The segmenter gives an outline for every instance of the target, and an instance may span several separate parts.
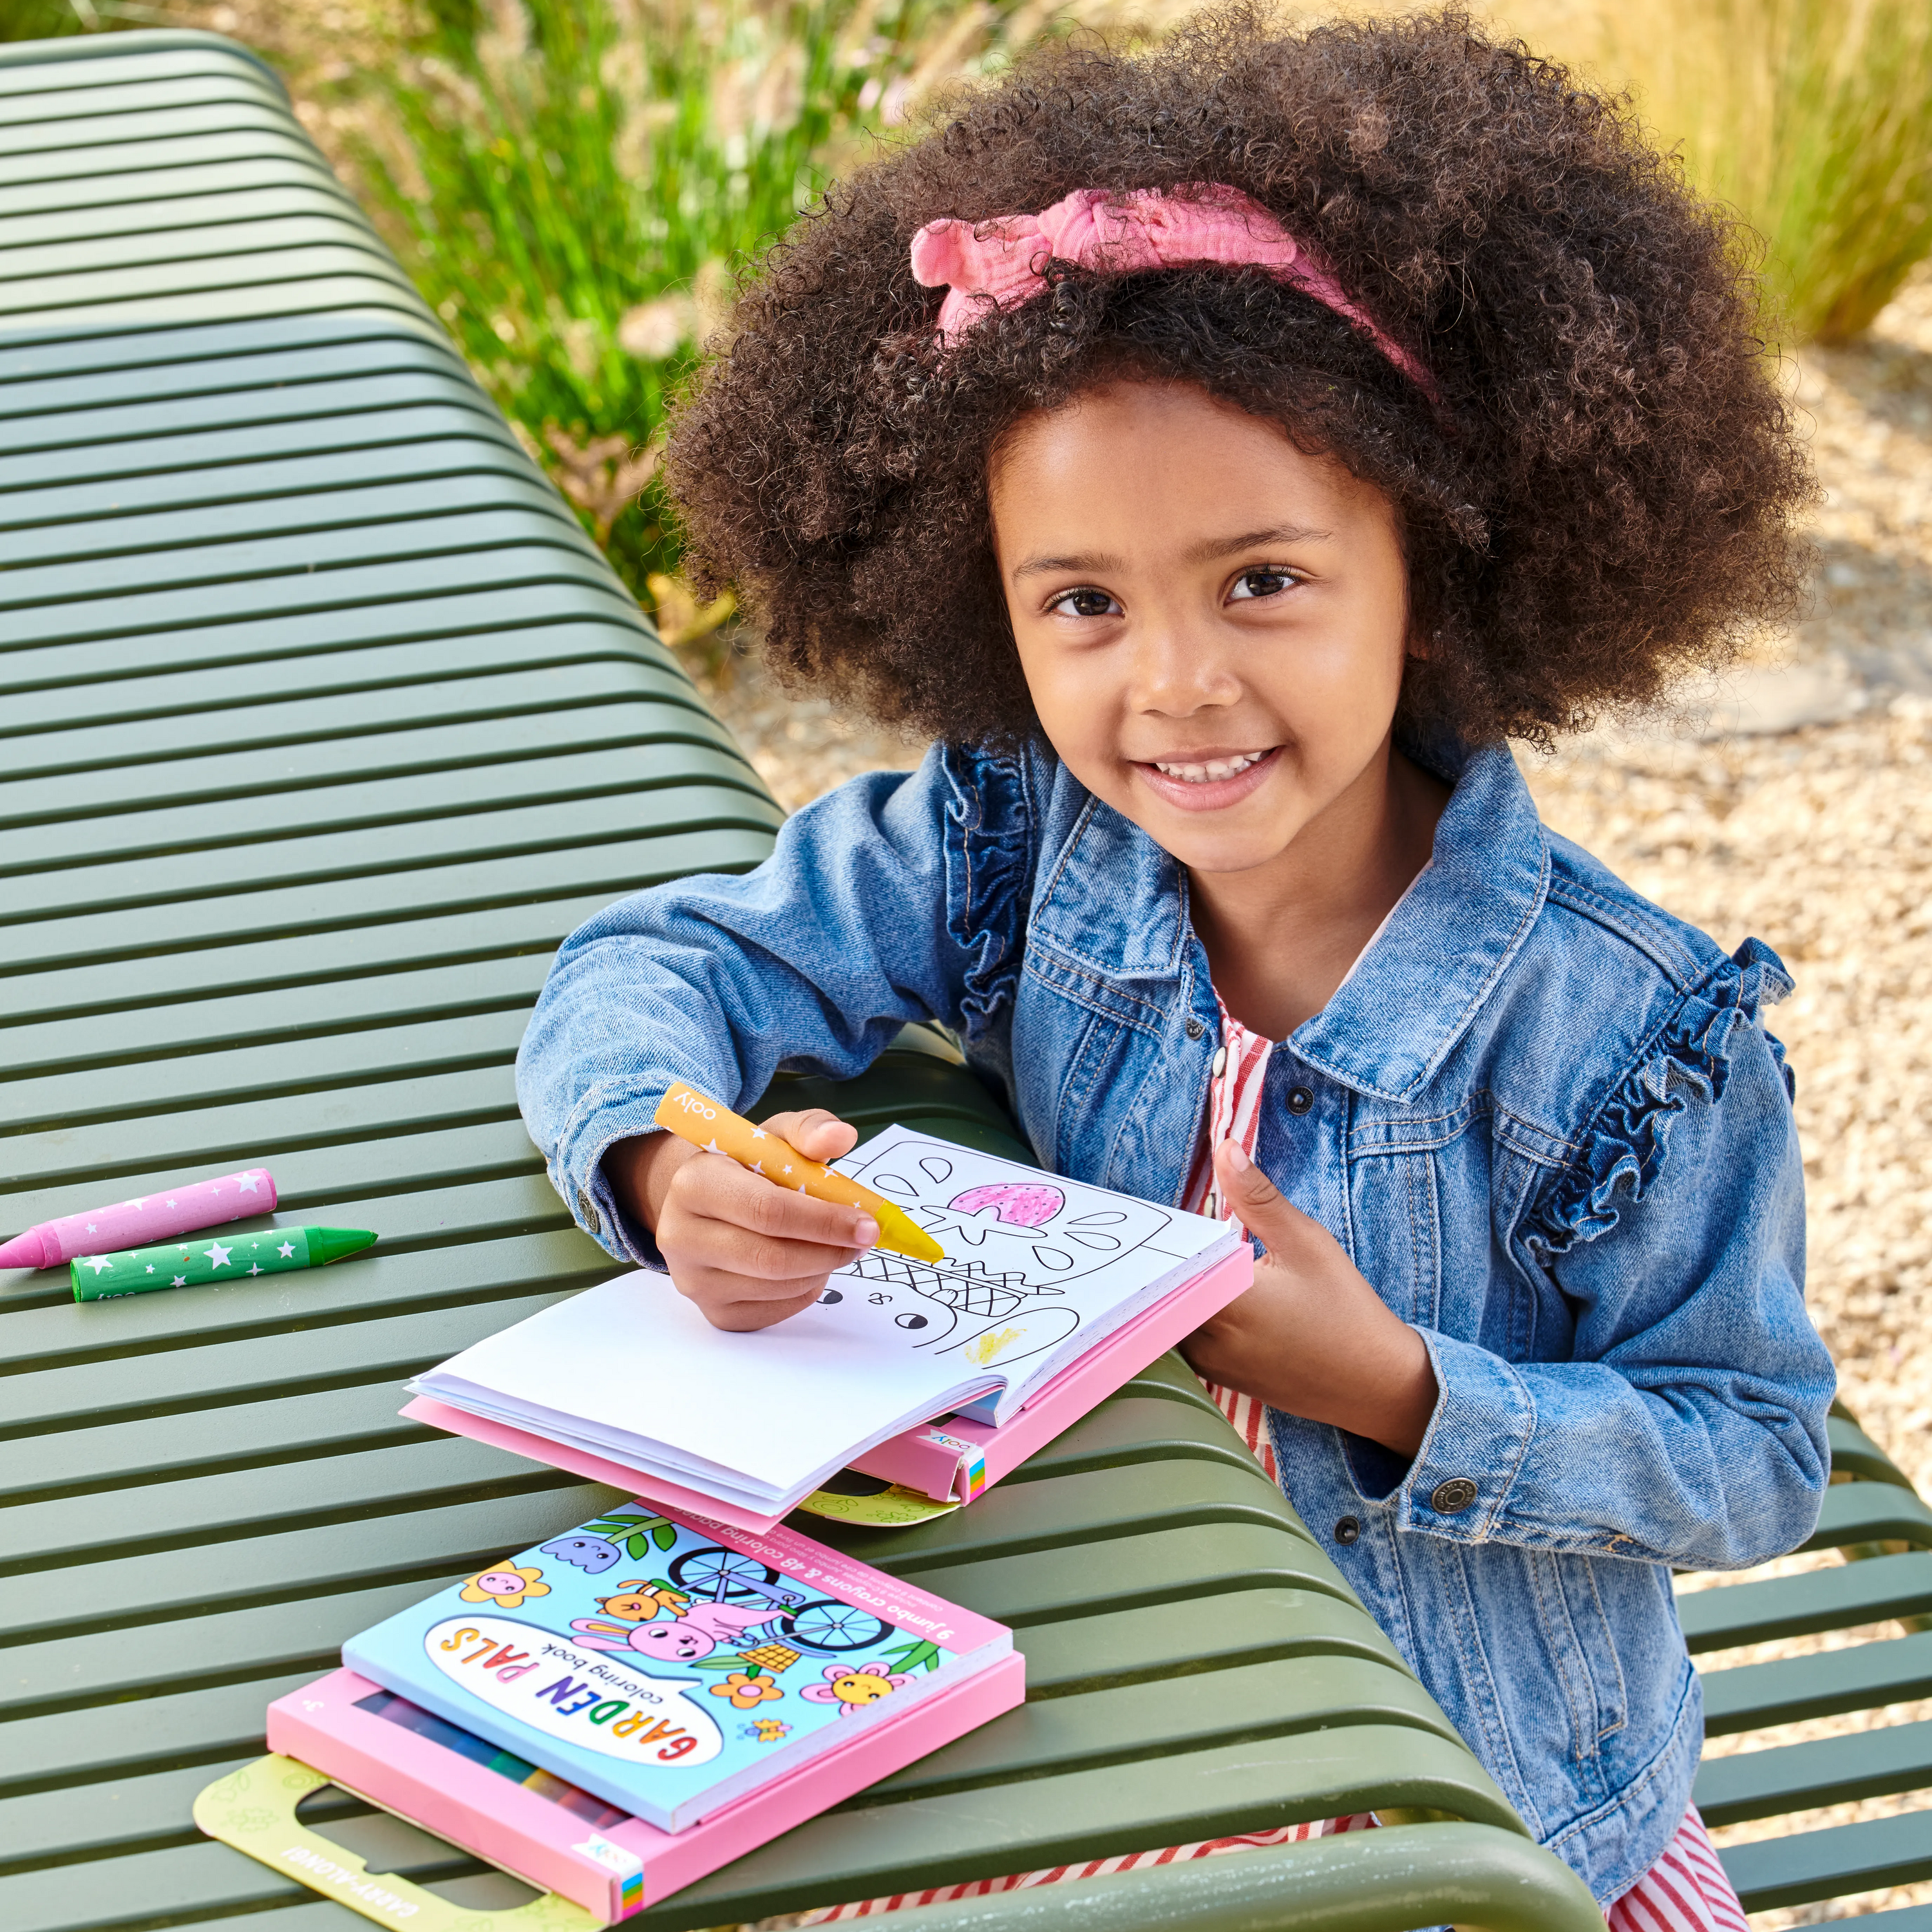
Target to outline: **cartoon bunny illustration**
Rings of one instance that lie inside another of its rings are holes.
[[[571,1628],[579,1633],[584,1648],[612,1652],[630,1651],[669,1662],[688,1662],[707,1656],[722,1642],[741,1639],[747,1630],[770,1618],[770,1609],[706,1603],[696,1604],[670,1620],[627,1625],[602,1618],[573,1618]]]

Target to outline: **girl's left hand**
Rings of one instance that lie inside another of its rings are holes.
[[[1257,1262],[1254,1286],[1182,1345],[1186,1359],[1203,1376],[1306,1419],[1343,1428],[1412,1458],[1420,1448],[1438,1400],[1438,1383],[1421,1336],[1388,1309],[1326,1228],[1290,1204],[1240,1148],[1230,1141],[1215,1149],[1215,1171],[1222,1196],[1268,1251]]]

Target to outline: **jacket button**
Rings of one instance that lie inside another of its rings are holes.
[[[1353,1515],[1342,1516],[1336,1524],[1334,1533],[1335,1541],[1343,1545],[1352,1545],[1360,1538],[1360,1529],[1359,1520]]]
[[[580,1212],[580,1224],[594,1236],[601,1234],[601,1220],[596,1205],[585,1190],[579,1187],[576,1194],[576,1201]]]
[[[1204,1036],[1206,1029],[1204,1023],[1197,1016],[1190,1016],[1185,1024],[1185,1030],[1188,1038],[1197,1041]]]
[[[1304,1086],[1296,1086],[1290,1090],[1286,1096],[1286,1106],[1291,1114],[1302,1115],[1311,1111],[1315,1104],[1315,1096],[1312,1090]]]
[[[1430,1495],[1430,1506],[1436,1513],[1448,1516],[1460,1514],[1472,1505],[1478,1496],[1478,1484],[1468,1478],[1451,1478],[1438,1484]]]

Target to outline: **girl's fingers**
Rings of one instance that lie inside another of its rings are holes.
[[[862,1210],[844,1204],[823,1201],[757,1174],[724,1157],[713,1156],[686,1162],[674,1180],[666,1207],[775,1240],[802,1241],[851,1250],[869,1247],[878,1240],[878,1223]]]
[[[826,1277],[875,1244],[880,1231],[872,1216],[844,1204],[822,1201],[720,1156],[690,1159],[679,1168],[669,1184],[656,1228],[678,1290],[697,1303],[714,1326],[739,1332],[771,1326],[812,1305],[823,1292]],[[836,1159],[856,1141],[856,1130],[824,1109],[776,1117],[765,1123],[768,1132],[814,1160]]]
[[[851,1150],[857,1139],[857,1129],[825,1108],[813,1108],[776,1115],[764,1123],[768,1131],[776,1132],[802,1154],[823,1163],[837,1160]]]
[[[681,1292],[698,1302],[712,1326],[734,1332],[748,1332],[776,1324],[814,1304],[823,1291],[822,1280],[794,1286],[793,1293],[766,1298],[745,1297],[740,1292],[745,1285],[730,1276],[720,1276],[701,1270],[692,1280],[676,1282]]]
[[[1225,1199],[1234,1207],[1243,1223],[1272,1256],[1297,1256],[1311,1258],[1330,1250],[1344,1260],[1346,1256],[1329,1232],[1286,1198],[1268,1178],[1238,1144],[1231,1140],[1221,1142],[1214,1150],[1215,1176]]]

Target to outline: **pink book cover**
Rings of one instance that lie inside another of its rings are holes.
[[[532,1884],[569,1899],[608,1923],[649,1906],[1024,1701],[1024,1659],[1010,1651],[985,1670],[910,1708],[898,1722],[860,1730],[832,1750],[674,1836],[344,1669],[278,1700],[267,1712],[269,1748],[309,1765],[356,1794]]]
[[[863,1472],[923,1490],[935,1499],[970,1502],[1245,1292],[1253,1280],[1252,1252],[1244,1244],[1124,1325],[1052,1378],[1004,1424],[995,1426],[958,1418],[910,1430],[855,1458],[852,1466]],[[404,1416],[593,1480],[629,1490],[667,1509],[700,1511],[739,1530],[759,1534],[775,1530],[782,1518],[758,1514],[611,1460],[588,1450],[470,1413],[428,1396],[417,1396],[402,1408]]]

